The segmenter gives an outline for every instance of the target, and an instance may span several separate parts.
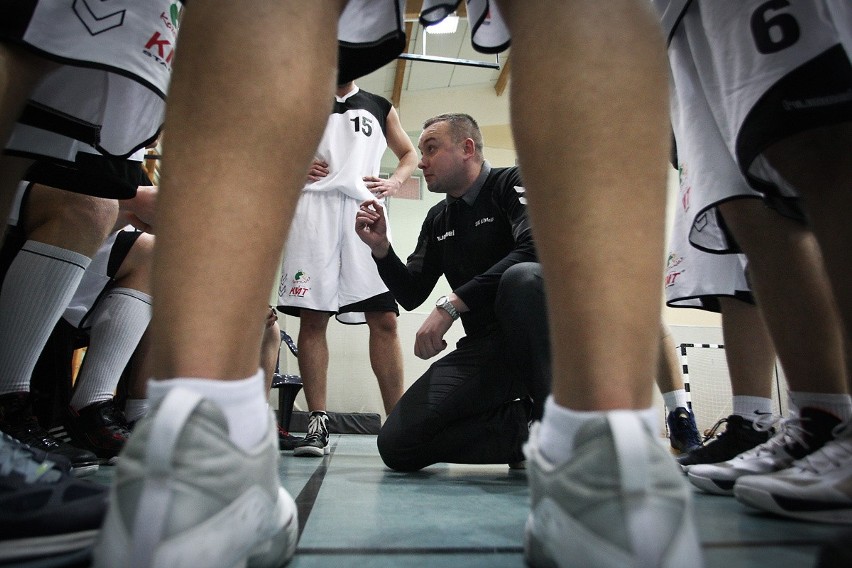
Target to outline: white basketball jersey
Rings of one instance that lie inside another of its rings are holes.
[[[305,186],[305,191],[328,191],[337,190],[359,201],[369,200],[375,197],[367,188],[363,180],[363,176],[378,176],[382,157],[387,147],[386,134],[386,118],[390,110],[390,102],[383,98],[363,91],[356,87],[344,97],[336,97],[333,110],[330,116],[315,157],[328,163],[329,175]]]

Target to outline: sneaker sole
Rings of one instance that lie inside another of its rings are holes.
[[[330,453],[330,448],[328,444],[322,448],[311,446],[298,446],[292,450],[295,457],[322,457]]]
[[[83,477],[94,474],[98,471],[99,467],[99,463],[94,463],[92,464],[88,464],[77,466],[72,465],[71,472],[74,477]]]
[[[710,478],[697,475],[691,472],[687,472],[687,478],[694,486],[703,491],[710,494],[724,496],[733,496],[733,489],[735,480],[715,480]]]
[[[41,558],[53,555],[73,552],[91,546],[94,542],[99,531],[94,529],[75,533],[20,539],[8,541],[3,541],[4,546],[0,548],[0,562],[5,563],[9,561],[33,558]]]
[[[852,524],[852,503],[839,504],[835,502],[818,501],[778,497],[765,490],[747,486],[737,485],[734,490],[734,494],[738,501],[761,510],[790,518],[824,523],[841,524]]]

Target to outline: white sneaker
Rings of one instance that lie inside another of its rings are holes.
[[[694,524],[691,492],[672,456],[645,427],[636,414],[628,411],[614,411],[599,419],[590,420],[577,434],[573,459],[555,468],[540,452],[538,446],[538,423],[534,426],[525,449],[531,493],[532,505],[525,532],[525,556],[530,566],[547,568],[575,566],[616,567],[661,567],[702,566],[702,555]]]
[[[835,439],[827,443],[820,449],[792,463],[790,467],[775,473],[740,477],[734,487],[734,495],[739,501],[759,509],[784,516],[805,520],[830,523],[852,524],[852,421],[847,421],[845,425],[835,430]]]
[[[277,567],[285,565],[294,554],[298,530],[295,502],[281,486],[278,476],[279,451],[276,424],[271,414],[267,436],[252,451],[244,451],[229,441],[227,421],[219,408],[196,393],[182,388],[175,388],[137,426],[121,454],[110,497],[110,507],[94,551],[95,567],[229,567],[236,566]]]
[[[732,459],[721,463],[692,465],[688,470],[687,477],[692,484],[706,492],[719,495],[733,495],[734,484],[738,478],[748,475],[758,475],[776,472],[788,468],[795,460],[800,459],[818,449],[833,437],[832,431],[840,421],[833,415],[818,409],[804,408],[800,415],[788,419],[778,418],[772,424],[764,425],[764,430],[775,426],[778,432],[768,441],[740,454]]]

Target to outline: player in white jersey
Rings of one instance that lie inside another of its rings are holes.
[[[386,99],[361,90],[352,82],[339,87],[334,106],[316,154],[318,176],[307,183],[299,200],[285,248],[279,292],[279,309],[291,315],[297,315],[300,308],[335,313],[340,321],[346,323],[365,323],[363,311],[377,311],[353,309],[353,305],[381,295],[388,297],[375,306],[383,311],[399,311],[374,267],[368,248],[357,237],[349,222],[355,215],[361,202],[370,199],[386,197],[385,188],[395,188],[408,179],[416,164],[415,148],[402,129],[396,111]],[[382,157],[389,143],[402,164],[387,183],[379,178]]]
[[[92,152],[124,159],[156,138],[162,126],[165,102],[182,6],[180,0],[113,0],[109,2],[61,2],[29,0],[4,4],[0,30],[0,57],[16,80],[3,82],[5,112],[0,127],[0,139],[7,146],[10,155],[61,162],[68,179],[73,179],[72,171],[97,179],[98,168],[76,163],[76,144],[83,143]],[[29,162],[3,158],[4,175],[0,182],[0,218],[6,216],[15,184],[24,174]],[[132,198],[132,188],[118,182],[118,189],[107,197]],[[56,186],[55,180],[30,173],[30,181]],[[98,185],[89,180],[76,187]],[[117,180],[100,181],[109,186]]]
[[[299,366],[306,398],[311,415],[308,436],[296,445],[293,455],[322,456],[327,451],[328,443],[326,388],[329,356],[326,335],[329,316],[334,313],[339,321],[352,324],[365,323],[369,326],[369,350],[371,365],[377,377],[386,414],[390,414],[403,392],[402,354],[397,329],[398,306],[379,275],[369,249],[357,236],[351,222],[363,200],[391,197],[410,176],[417,164],[416,151],[390,102],[382,97],[360,90],[353,81],[338,86],[334,104],[306,184],[296,208],[284,253],[279,290],[279,311],[301,317],[299,335]],[[388,179],[379,178],[382,155],[389,146],[400,162]]]
[[[827,0],[814,2],[680,2],[682,10],[670,10],[676,3],[657,2],[665,22],[672,13],[669,51],[673,80],[672,115],[679,151],[707,191],[693,223],[689,240],[707,248],[721,251],[742,249],[749,256],[752,281],[790,385],[791,407],[805,418],[800,442],[791,442],[783,428],[774,444],[784,448],[784,457],[759,470],[744,470],[768,475],[742,481],[746,501],[783,514],[799,515],[774,499],[790,496],[789,474],[780,474],[783,488],[775,484],[773,472],[787,469],[793,458],[805,458],[849,443],[841,438],[833,441],[832,427],[852,419],[841,321],[848,331],[852,319],[848,250],[852,234],[844,230],[850,195],[846,187],[852,173],[846,155],[852,136],[852,67],[849,48],[849,3]],[[721,478],[728,488],[735,484],[729,470],[700,465],[694,475],[711,486]],[[824,499],[844,508],[844,500],[827,484],[817,489]],[[755,202],[750,188],[742,189],[744,179],[787,219]],[[808,329],[807,335],[789,334],[791,329]]]

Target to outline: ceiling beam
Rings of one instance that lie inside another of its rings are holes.
[[[510,76],[509,69],[510,71],[510,59],[507,54],[494,88],[497,96],[501,96],[507,87]]]
[[[400,108],[401,94],[403,88],[405,76],[405,72],[407,61],[403,59],[397,59],[391,101],[394,107],[398,109]],[[409,52],[408,42],[411,40],[413,28],[413,22],[409,21],[405,21],[405,33],[407,41],[405,52]]]

